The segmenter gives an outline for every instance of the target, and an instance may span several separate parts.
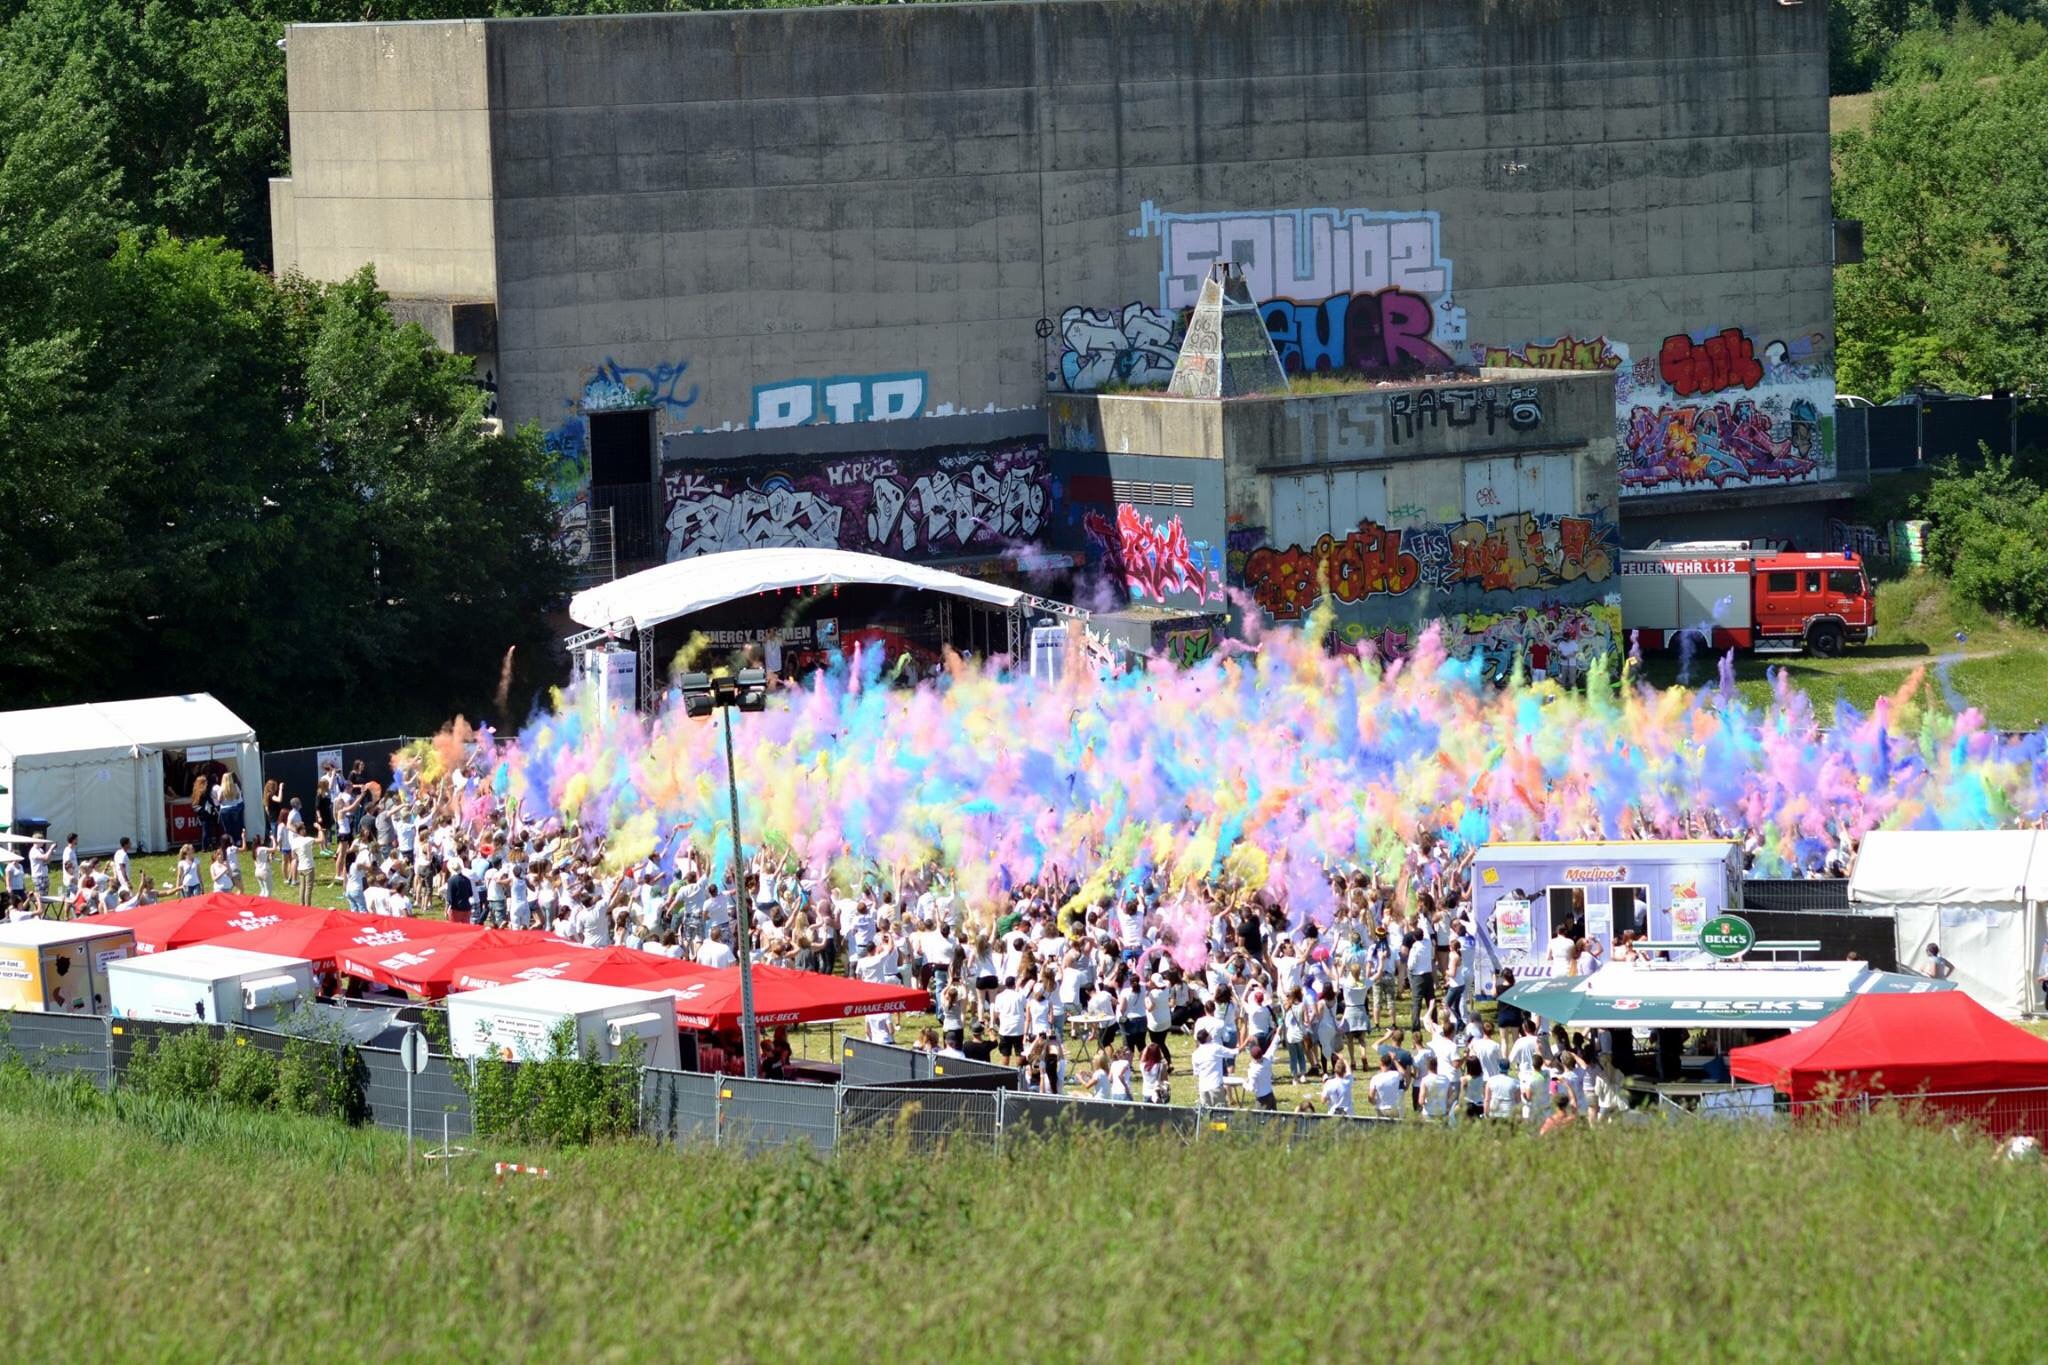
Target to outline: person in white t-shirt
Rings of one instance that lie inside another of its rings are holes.
[[[1517,1078],[1505,1070],[1486,1076],[1484,1083],[1484,1101],[1486,1118],[1509,1124],[1520,1120],[1522,1105],[1522,1086]]]
[[[998,1050],[1006,1065],[1016,1066],[1023,1058],[1026,1008],[1024,993],[1018,988],[1014,977],[1004,979],[1003,986],[996,996],[992,1008],[998,1039]]]
[[[1437,1122],[1445,1122],[1449,1119],[1456,1086],[1450,1076],[1440,1069],[1437,1054],[1427,1053],[1421,1057],[1422,1075],[1417,1084],[1420,1108],[1424,1119]]]
[[[1478,1060],[1485,1075],[1493,1075],[1502,1070],[1505,1063],[1505,1053],[1495,1034],[1495,1025],[1490,1019],[1479,1023],[1479,1036],[1470,1043],[1467,1050],[1469,1056]]]
[[[1270,1111],[1278,1109],[1274,1088],[1274,1069],[1271,1051],[1254,1043],[1249,1050],[1250,1063],[1247,1078],[1247,1086],[1254,1104],[1258,1108]]]
[[[1107,1099],[1130,1103],[1133,1097],[1131,1085],[1132,1063],[1127,1049],[1120,1042],[1111,1049],[1108,1070],[1108,1084]]]
[[[1223,1079],[1236,1058],[1236,1052],[1213,1041],[1207,1030],[1199,1030],[1196,1036],[1196,1045],[1191,1060],[1191,1066],[1197,1085],[1198,1103],[1204,1106],[1220,1105],[1223,1100]]]
[[[726,930],[721,928],[712,930],[698,946],[695,960],[701,965],[716,968],[733,967],[737,962],[736,954],[724,941]]]
[[[1321,1089],[1321,1095],[1325,1110],[1330,1115],[1353,1116],[1353,1077],[1348,1062],[1339,1056],[1333,1061],[1330,1073],[1326,1078]]]
[[[1367,1084],[1376,1115],[1394,1119],[1400,1117],[1400,1102],[1405,1089],[1405,1080],[1393,1055],[1389,1053],[1382,1056],[1380,1069]]]
[[[1542,1043],[1534,1022],[1525,1020],[1520,1035],[1509,1050],[1507,1056],[1507,1069],[1517,1077],[1539,1070],[1543,1059]]]

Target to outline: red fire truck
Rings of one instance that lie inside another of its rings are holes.
[[[1621,567],[1622,611],[1624,632],[1638,632],[1643,649],[1678,646],[1688,635],[1718,651],[1732,647],[1764,653],[1795,653],[1806,650],[1823,657],[1837,656],[1846,644],[1868,642],[1877,625],[1875,594],[1856,554],[1772,550],[1744,541],[1656,543],[1646,549],[1624,551]]]

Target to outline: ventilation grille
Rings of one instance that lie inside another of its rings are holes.
[[[1117,502],[1172,507],[1191,508],[1195,505],[1193,485],[1113,479],[1112,484],[1113,499]]]

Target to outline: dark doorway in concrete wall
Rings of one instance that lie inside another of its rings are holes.
[[[609,529],[617,572],[623,574],[651,566],[660,561],[658,477],[655,464],[656,435],[655,414],[651,408],[589,414],[590,506],[594,527],[601,523]]]
[[[636,409],[627,411],[589,413],[591,482],[594,487],[616,487],[624,485],[646,485],[655,478],[655,415],[652,409]]]

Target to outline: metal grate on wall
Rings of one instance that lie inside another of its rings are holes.
[[[1195,506],[1193,485],[1112,479],[1112,490],[1114,502],[1188,508]]]

